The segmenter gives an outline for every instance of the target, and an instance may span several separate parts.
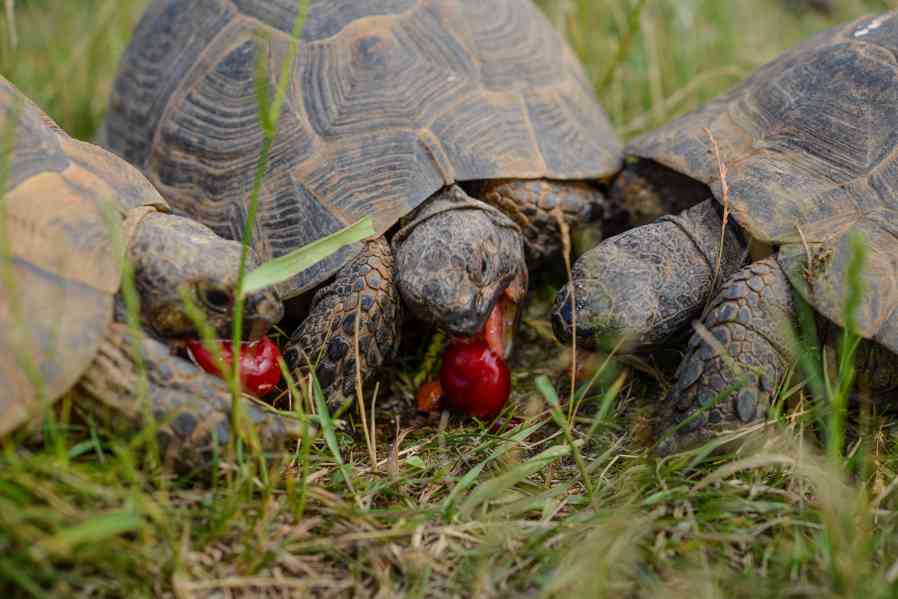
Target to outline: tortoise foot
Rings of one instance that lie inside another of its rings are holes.
[[[665,455],[694,447],[717,433],[730,432],[763,419],[777,388],[789,366],[796,358],[790,336],[795,320],[792,288],[774,257],[748,265],[729,279],[709,306],[699,328],[690,339],[684,359],[677,371],[677,380],[664,399],[665,416],[655,453]]]
[[[118,432],[132,432],[148,424],[147,417],[151,417],[158,428],[157,434],[164,457],[181,470],[201,469],[209,466],[215,453],[229,441],[232,435],[232,398],[226,383],[219,377],[206,373],[189,362],[171,354],[167,346],[149,337],[140,337],[139,346],[142,356],[142,369],[134,359],[132,336],[127,325],[113,322],[99,349],[97,356],[73,392],[79,408],[90,413],[111,429]],[[299,422],[280,415],[248,400],[241,411],[247,418],[244,424],[253,427],[262,450],[275,452],[286,448],[301,435]]]
[[[337,404],[342,398],[355,396],[358,370],[363,383],[372,378],[381,365],[395,354],[400,339],[401,311],[400,299],[394,281],[394,259],[388,243],[381,237],[368,242],[362,252],[337,273],[335,280],[316,293],[310,313],[291,337],[284,357],[292,370],[302,376],[314,371],[321,388],[330,403]]]
[[[594,184],[576,181],[554,181],[542,179],[510,179],[486,182],[478,194],[483,200],[501,210],[520,226],[524,236],[526,258],[528,265],[532,266],[560,253],[562,244],[558,220],[559,216],[571,227],[584,225],[604,216],[606,205],[604,197]]]

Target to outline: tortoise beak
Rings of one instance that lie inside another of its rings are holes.
[[[263,337],[273,325],[280,321],[284,314],[284,307],[277,294],[272,288],[249,296],[245,300],[244,312],[245,316],[243,334],[249,342]]]
[[[527,272],[525,271],[516,276],[498,295],[494,301],[494,305],[485,321],[481,323],[470,322],[467,330],[460,333],[456,331],[451,332],[463,337],[481,337],[493,351],[505,359],[509,358],[513,349],[515,333],[519,319],[520,305],[526,297],[527,283]]]
[[[246,341],[255,341],[265,336],[272,324],[266,320],[260,319],[256,319],[248,322],[245,328],[244,335]]]

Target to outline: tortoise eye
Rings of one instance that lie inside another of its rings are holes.
[[[200,296],[204,304],[211,309],[219,311],[223,311],[229,309],[232,304],[232,299],[231,294],[227,291],[217,287],[209,287],[201,290]]]

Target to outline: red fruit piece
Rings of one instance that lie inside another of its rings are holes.
[[[509,398],[510,390],[510,372],[503,359],[495,352],[489,348],[484,340],[456,340],[445,352],[440,375],[440,381],[445,394],[447,406],[451,409],[462,412],[470,416],[486,420],[497,416]]]
[[[423,413],[431,413],[441,411],[442,407],[442,402],[444,394],[441,386],[438,381],[432,381],[424,384],[420,387],[416,395],[417,407],[417,411]]]
[[[278,360],[280,353],[278,346],[268,337],[263,337],[255,341],[242,343],[240,354],[240,374],[241,386],[243,390],[258,397],[263,397],[274,389],[280,381],[281,375]],[[198,340],[190,340],[187,345],[188,352],[194,361],[205,371],[218,376],[222,375],[212,353]],[[218,340],[219,349],[226,368],[230,369],[233,358],[232,346],[230,340]]]

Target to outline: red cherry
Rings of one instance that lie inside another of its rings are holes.
[[[470,416],[486,420],[497,416],[509,398],[510,390],[510,372],[503,359],[481,339],[455,341],[445,352],[439,380],[445,393],[447,406],[451,409],[462,412]]]
[[[263,397],[274,389],[280,381],[281,375],[278,360],[280,353],[278,346],[268,337],[263,337],[255,341],[242,343],[240,354],[240,372],[241,386],[243,390],[258,397]],[[199,340],[190,340],[187,345],[188,352],[196,363],[205,371],[218,376],[222,376],[214,357]],[[233,356],[231,341],[219,339],[218,343],[222,358],[228,369],[231,367]]]

